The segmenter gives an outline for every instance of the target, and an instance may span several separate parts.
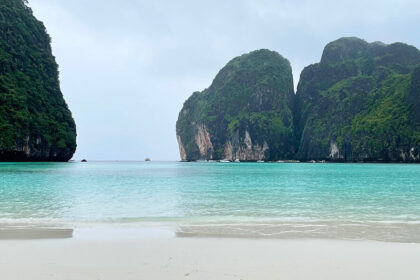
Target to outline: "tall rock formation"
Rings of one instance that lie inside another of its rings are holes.
[[[293,127],[292,107],[294,103],[293,78],[290,63],[276,52],[265,50],[258,50],[233,59],[218,73],[210,87],[201,92],[196,92],[185,102],[178,119],[176,127],[178,141],[182,160],[218,159],[239,160],[243,161],[272,160],[291,157],[295,154],[295,141]]]
[[[182,160],[215,159],[224,159],[245,161],[288,159],[344,161],[420,162],[420,51],[412,46],[401,43],[387,45],[380,42],[368,43],[360,38],[340,38],[328,44],[325,48],[320,62],[307,67],[302,71],[296,95],[293,94],[293,82],[289,62],[276,53],[266,50],[261,50],[233,59],[218,74],[209,88],[201,92],[194,93],[185,103],[177,121],[177,135]]]
[[[50,38],[45,29],[44,25],[33,16],[31,9],[26,6],[23,0],[2,0],[0,4],[0,161],[68,161],[76,150],[76,129],[74,121],[60,90],[58,75],[58,67],[52,54],[50,43]]]
[[[418,118],[418,98],[419,94],[417,82],[412,82],[412,72],[420,63],[420,52],[415,47],[400,43],[396,43],[388,45],[378,42],[370,44],[358,38],[342,38],[328,44],[324,50],[320,63],[308,66],[302,72],[297,91],[295,118],[295,130],[300,142],[297,157],[303,160],[314,159],[325,159],[343,161],[419,161],[419,141],[418,132],[419,121],[414,119],[415,114]]]

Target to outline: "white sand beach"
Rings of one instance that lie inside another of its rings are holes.
[[[420,244],[372,242],[368,241],[309,240],[261,239],[206,238],[147,237],[143,238],[76,238],[65,239],[0,240],[0,279],[15,280],[29,279],[34,280],[59,279],[77,280],[144,279],[198,279],[202,280],[209,279],[324,279],[359,279],[380,280],[393,279],[419,279],[420,271]]]

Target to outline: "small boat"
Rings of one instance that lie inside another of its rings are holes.
[[[264,163],[264,161],[262,160],[258,160],[257,163]]]
[[[237,163],[241,161],[238,159],[236,159],[235,162],[237,162]]]
[[[224,163],[228,163],[231,161],[224,159],[222,160],[221,160],[218,162]]]
[[[284,163],[286,162],[282,160],[278,160],[277,163]]]

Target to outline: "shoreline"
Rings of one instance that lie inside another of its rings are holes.
[[[149,237],[129,239],[91,240],[74,238],[70,239],[24,240],[0,240],[1,251],[0,256],[0,276],[5,279],[31,279],[35,280],[64,279],[86,280],[95,279],[158,279],[198,279],[202,280],[223,279],[341,279],[379,279],[383,280],[400,279],[416,279],[420,273],[420,244],[396,243],[365,241],[324,240],[310,239],[303,240],[267,239],[185,238],[164,238],[149,236]]]
[[[148,161],[142,160],[111,160],[113,159],[105,160],[95,160],[95,159],[84,162],[78,159],[77,160],[59,161],[1,161],[0,159],[0,164],[39,164],[46,163],[44,164],[59,163],[80,163],[84,164],[89,163],[144,163],[148,164],[153,163],[290,163],[317,163],[356,164],[405,164],[409,165],[414,164],[420,164],[420,161],[382,161],[378,160],[376,161],[372,160],[362,161],[356,161],[334,160],[323,159],[303,160],[286,160],[268,161],[248,160],[241,161],[225,160],[152,160]]]
[[[418,235],[420,225],[414,224],[412,228],[408,227],[404,230],[388,230],[385,232],[377,233],[384,229],[371,226],[359,227],[354,228],[350,227],[326,228],[321,233],[315,229],[299,231],[294,228],[283,227],[280,233],[278,228],[262,227],[258,228],[254,227],[250,228],[243,226],[239,228],[235,228],[211,226],[189,226],[162,224],[149,225],[127,224],[110,225],[105,224],[79,227],[35,226],[21,227],[0,226],[0,241],[5,240],[37,240],[42,239],[46,240],[61,239],[93,240],[118,240],[155,239],[224,239],[263,240],[324,240],[328,241],[373,242],[411,244],[420,244],[420,239]],[[358,232],[363,230],[363,234]]]
[[[0,240],[24,240],[47,239],[64,239],[73,238],[73,234],[74,230],[69,228],[51,228],[41,227],[19,228],[8,227],[2,228],[0,226]]]
[[[420,164],[420,161],[363,161],[354,161],[334,160],[319,159],[315,160],[290,160],[268,161],[247,160],[245,161],[223,160],[180,160],[175,162],[188,163],[278,163],[285,163],[290,164],[295,163],[293,164],[300,163],[319,163],[342,164]],[[154,162],[159,162],[158,160]]]

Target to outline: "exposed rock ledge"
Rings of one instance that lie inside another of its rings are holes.
[[[253,145],[251,137],[248,131],[245,131],[245,137],[242,144],[233,145],[231,140],[226,143],[224,151],[225,159],[232,161],[238,160],[243,161],[253,161],[264,160],[266,152],[270,148],[265,140],[262,147],[257,144]]]
[[[177,139],[179,147],[180,155],[182,161],[186,161],[187,160],[187,156],[185,150],[185,149],[181,140],[181,138],[178,134],[177,137]]]
[[[265,140],[262,146],[253,142],[249,132],[245,130],[243,140],[239,142],[238,138],[228,140],[224,146],[222,159],[233,161],[237,160],[244,161],[257,161],[266,159],[266,153],[270,148]],[[200,155],[199,160],[209,160],[216,158],[210,134],[205,125],[197,125],[195,139]],[[179,135],[177,137],[181,160],[185,161],[189,160],[185,151],[185,148]]]
[[[212,143],[210,138],[210,134],[207,129],[207,127],[203,124],[199,125],[197,125],[197,132],[195,136],[196,143],[199,149],[200,155],[202,158],[206,158],[213,159],[212,155],[214,151]]]

